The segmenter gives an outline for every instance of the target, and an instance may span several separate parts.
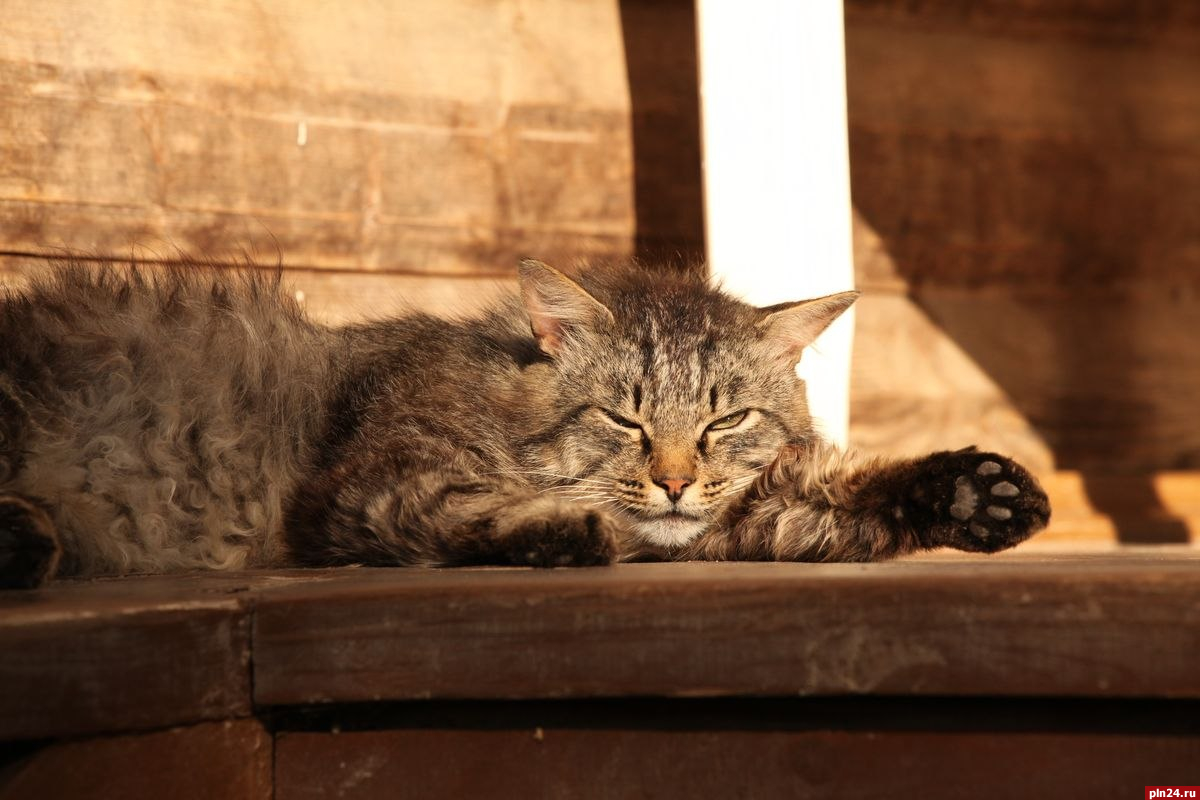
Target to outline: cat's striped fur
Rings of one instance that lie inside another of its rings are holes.
[[[333,329],[309,321],[274,278],[189,266],[152,272],[67,266],[0,300],[0,582],[31,586],[51,575],[89,575],[300,564],[601,564],[623,558],[705,558],[871,560],[940,544],[988,552],[1012,545],[1046,524],[1047,499],[1027,472],[1001,456],[962,451],[901,462],[866,461],[834,450],[814,432],[794,367],[804,347],[855,299],[853,293],[761,310],[739,302],[692,275],[619,268],[591,270],[574,280],[538,262],[524,262],[521,293],[472,318],[448,321],[418,314]]]

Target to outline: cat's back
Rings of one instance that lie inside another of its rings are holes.
[[[44,385],[82,389],[95,378],[123,367],[146,373],[187,373],[203,365],[209,373],[267,353],[286,358],[289,344],[301,350],[319,342],[320,330],[306,321],[296,304],[278,289],[278,277],[247,271],[226,271],[196,265],[151,271],[118,267],[91,268],[69,262],[32,279],[25,289],[7,291],[0,299],[0,369],[31,390]]]
[[[0,298],[0,403],[12,454],[0,479],[0,490],[31,496],[56,509],[57,522],[76,561],[64,570],[89,573],[251,564],[269,559],[280,520],[281,495],[297,480],[308,445],[320,430],[332,332],[307,320],[293,299],[279,289],[277,276],[193,266],[148,270],[65,265]]]

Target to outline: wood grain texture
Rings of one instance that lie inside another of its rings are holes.
[[[272,737],[256,719],[231,722],[217,722],[138,735],[126,735],[52,743],[0,768],[0,800],[45,800],[49,798],[70,798],[74,800],[161,800],[166,797],[175,800],[270,800],[273,796]]]
[[[1188,2],[1157,2],[1153,0],[1022,0],[977,0],[968,4],[941,0],[846,0],[845,8],[848,27],[872,22],[908,26],[921,29],[965,29],[1013,37],[1095,41],[1112,43],[1149,42],[1186,47],[1200,39],[1200,9]]]
[[[1040,480],[1053,502],[1053,517],[1049,528],[1033,541],[1036,546],[1056,547],[1065,542],[1185,543],[1200,544],[1200,472],[1166,472],[1143,476],[1088,474],[1071,471],[1045,473]]]
[[[1200,343],[1200,214],[1200,27],[1195,10],[1183,3],[1064,2],[960,3],[853,0],[847,4],[848,103],[858,280],[868,292],[861,309],[851,438],[873,450],[925,450],[933,432],[1015,453],[1041,470],[1053,466],[1095,475],[1193,468],[1200,454],[1193,410]]]
[[[1092,286],[1150,285],[1165,293],[1168,287],[1195,286],[1200,224],[1194,211],[1200,201],[1200,47],[1173,48],[1161,41],[1117,43],[1007,34],[998,14],[972,13],[985,4],[889,3],[896,14],[876,12],[861,18],[851,3],[847,26],[847,77],[853,195],[860,222],[875,233],[874,247],[859,248],[860,282],[869,285],[896,272],[911,286],[1011,286],[1023,284],[1069,292]],[[1038,7],[1045,22],[1062,15],[1064,4],[1022,3],[1026,13]],[[1111,23],[1114,30],[1135,28],[1141,15],[1131,10]],[[927,29],[901,22],[925,14],[944,23]],[[1178,12],[1184,4],[1164,3],[1155,7]]]
[[[320,3],[158,4],[106,0],[81,13],[72,2],[19,2],[9,8],[0,38],[0,160],[9,165],[0,176],[0,250],[44,253],[62,247],[114,256],[142,247],[222,255],[248,245],[278,246],[287,264],[464,273],[510,269],[518,255],[537,253],[547,258],[600,257],[631,253],[634,231],[629,95],[622,57],[622,30],[616,5],[605,2],[431,2],[421,7],[365,6],[333,12]]]
[[[986,371],[963,345],[947,336],[934,320],[905,295],[887,292],[867,293],[856,304],[854,349],[851,372],[850,446],[873,453],[912,456],[970,445],[1011,455],[1041,475],[1053,470],[1056,456],[1031,421],[1014,407],[1005,385]],[[1038,349],[1038,340],[1024,337],[1026,327],[1005,325],[998,333],[1007,335],[1006,344],[1016,340],[1020,348],[1009,363],[1030,365],[1023,357]],[[996,347],[997,351],[1007,355],[1012,351]]]
[[[1200,588],[1194,579],[1200,550],[1192,547],[1086,548],[1029,546],[992,559],[949,552],[879,565],[703,564],[628,565],[588,570],[460,569],[344,569],[217,573],[58,583],[41,591],[0,595],[0,741],[117,732],[247,716],[258,708],[377,700],[832,695],[1200,698],[1200,680],[1190,657],[1200,645]]]
[[[1192,399],[1200,395],[1200,302],[1183,295],[1168,300],[1147,292],[1079,292],[1070,297],[1036,288],[984,289],[925,287],[910,297],[890,293],[868,294],[860,300],[852,379],[851,443],[880,453],[911,453],[972,444],[1013,454],[1039,472],[1068,468],[1091,474],[1127,474],[1200,467],[1200,429],[1195,425]]]
[[[158,727],[201,720],[238,717],[250,714],[249,617],[237,594],[225,594],[213,584],[197,591],[133,581],[67,584],[44,590],[0,593],[0,740]]]
[[[262,598],[255,616],[255,700],[263,705],[424,698],[854,694],[1200,697],[1200,678],[1189,655],[1200,646],[1200,589],[1194,579],[1195,563],[1112,558],[1077,562],[982,561],[867,565],[671,564],[553,572],[490,571],[476,572],[362,571],[351,579],[282,588]]]
[[[277,745],[277,799],[393,798],[401,786],[406,796],[429,798],[579,798],[672,797],[835,798],[998,798],[1062,796],[1122,800],[1147,785],[1190,781],[1200,749],[1198,736],[997,731],[877,730],[678,730],[671,717],[660,717],[661,730],[589,729],[586,716],[571,727],[512,730],[382,730],[334,734],[306,733],[281,735]]]

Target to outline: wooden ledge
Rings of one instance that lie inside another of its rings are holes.
[[[1193,656],[1200,648],[1200,560],[1191,550],[1169,560],[1151,554],[1030,556],[996,560],[949,558],[870,565],[726,564],[650,564],[591,570],[439,572],[365,571],[326,582],[283,587],[260,600],[255,620],[255,702],[266,705],[428,698],[506,698],[632,696],[763,696],[867,694],[1141,697],[1199,697],[1200,677]]]
[[[526,698],[865,695],[1136,698],[1200,697],[1200,579],[1200,549],[1175,547],[1065,552],[1031,548],[991,559],[949,554],[875,565],[747,564],[647,564],[583,570],[477,569],[473,570],[357,569],[212,574],[64,583],[33,593],[0,593],[0,740],[146,728],[251,715],[255,707],[434,698],[522,699]]]
[[[249,662],[250,626],[243,604],[222,594],[189,591],[189,582],[152,586],[145,579],[63,585],[36,592],[0,592],[0,739],[23,738],[151,728],[187,721],[234,718],[251,714]]]

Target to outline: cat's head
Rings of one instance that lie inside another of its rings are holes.
[[[524,261],[520,268],[521,293],[538,345],[551,361],[547,386],[554,418],[548,427],[525,441],[525,458],[542,483],[615,514],[645,543],[662,547],[682,546],[704,530],[785,444],[802,442],[813,434],[803,383],[794,370],[804,348],[856,299],[857,291],[757,309],[713,288],[700,276],[626,269],[592,269],[574,280],[538,261]]]

